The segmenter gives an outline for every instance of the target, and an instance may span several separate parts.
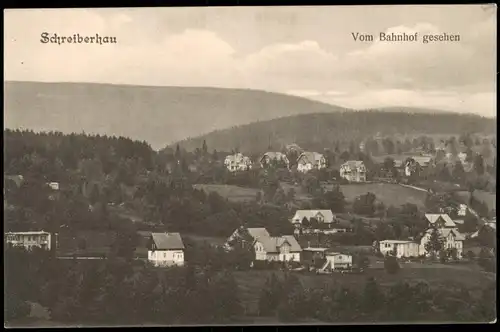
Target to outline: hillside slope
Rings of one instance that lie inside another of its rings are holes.
[[[279,150],[286,144],[295,143],[305,149],[320,151],[328,147],[333,148],[336,141],[346,142],[362,139],[379,133],[383,135],[459,135],[466,132],[480,133],[490,135],[496,133],[496,120],[469,114],[445,113],[426,114],[422,113],[410,113],[379,111],[353,111],[349,112],[323,113],[291,116],[268,121],[264,121],[213,132],[199,137],[179,142],[180,146],[189,150],[200,147],[205,139],[210,149],[214,148],[220,151],[230,151],[234,149],[247,153],[261,152],[267,149],[270,143],[272,149]]]
[[[336,112],[344,109],[299,97],[261,91],[194,87],[157,87],[78,83],[5,82],[4,87],[5,98],[4,109],[5,126],[12,129],[21,128],[37,130],[56,130],[64,133],[77,132],[123,136],[146,141],[154,148],[159,148],[176,141],[210,132],[214,130],[291,115],[324,112]]]

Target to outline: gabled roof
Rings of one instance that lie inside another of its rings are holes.
[[[456,226],[452,219],[446,214],[425,214],[426,219],[432,224],[435,224],[441,217],[445,222],[445,227],[454,227]]]
[[[279,247],[286,242],[290,245],[290,252],[298,252],[303,251],[294,236],[286,235],[287,236],[275,237],[259,237],[256,241],[262,244],[266,252],[271,253],[279,253]]]
[[[353,160],[349,160],[342,164],[341,166],[349,166],[351,168],[358,168],[365,165],[364,164],[363,161]]]
[[[441,236],[445,238],[449,236],[451,232],[454,235],[456,240],[465,240],[465,237],[455,229],[440,228],[438,231]]]
[[[168,250],[185,249],[182,239],[179,233],[152,233],[151,236],[157,250]]]
[[[270,237],[270,235],[267,230],[266,228],[247,228],[248,233],[255,239],[257,238],[264,237]]]
[[[311,218],[315,217],[318,213],[322,214],[325,220],[324,222],[327,223],[331,223],[335,217],[332,212],[331,210],[297,210],[295,216],[294,214],[294,218],[297,217],[302,221],[304,217],[308,220]]]
[[[251,238],[255,241],[257,238],[266,237],[270,237],[270,235],[267,230],[266,228],[247,228],[243,226],[238,227],[228,239],[226,245],[230,246],[230,244],[229,243],[239,236],[241,236],[240,233],[241,231],[246,230]]]
[[[315,163],[319,162],[324,156],[322,154],[315,152],[304,152],[298,157],[297,161],[302,160],[300,159],[305,159],[309,162],[314,164]]]
[[[451,232],[455,236],[455,240],[463,241],[465,240],[465,236],[458,231],[457,229],[453,228],[438,228],[437,230],[440,237],[447,238]],[[428,229],[425,233],[429,234],[433,231],[432,229]]]

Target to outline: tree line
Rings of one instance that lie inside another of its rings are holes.
[[[7,299],[5,313],[7,323],[18,321],[30,314],[27,301],[38,302],[49,310],[52,320],[60,323],[93,325],[196,324],[220,324],[237,321],[238,316],[242,314],[242,308],[235,279],[231,271],[223,267],[209,264],[199,265],[195,262],[208,263],[199,259],[187,267],[160,269],[116,258],[96,261],[59,260],[40,250],[29,252],[21,248],[10,248],[6,245],[5,256],[5,298]]]
[[[303,321],[310,317],[324,322],[335,323],[343,323],[424,322],[491,322],[496,318],[495,285],[494,281],[483,289],[479,296],[461,286],[446,286],[436,287],[425,282],[410,283],[402,282],[384,288],[373,278],[369,278],[366,283],[364,289],[359,290],[342,286],[334,287],[326,285],[321,288],[305,288],[298,277],[293,274],[285,274],[283,278],[279,278],[274,274],[267,279],[261,293],[259,303],[259,311],[262,316],[277,316],[280,321],[290,323]]]

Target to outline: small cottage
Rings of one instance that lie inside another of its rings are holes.
[[[184,266],[184,252],[185,248],[181,237],[179,233],[151,233],[150,242],[148,248],[148,261],[152,263],[155,266]]]

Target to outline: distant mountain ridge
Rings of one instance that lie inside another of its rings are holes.
[[[271,123],[269,130],[256,130],[259,134],[257,146],[268,145],[269,140],[286,143],[303,143],[307,148],[309,139],[288,136],[286,128],[271,130],[274,124],[296,123],[287,131],[302,131],[293,116],[310,115],[310,118],[295,118],[308,123],[324,116],[317,114],[339,114],[339,119],[351,119],[348,115],[340,115],[360,112],[300,97],[264,91],[201,87],[163,87],[81,83],[4,82],[4,127],[9,128],[23,128],[38,131],[60,131],[64,133],[80,132],[121,136],[148,142],[157,150],[181,140],[185,146],[199,147],[196,139],[187,139],[191,137],[214,137],[235,127],[250,131],[254,130],[257,123]],[[346,136],[363,134],[360,130],[343,121],[340,127],[325,118],[326,123],[334,126],[325,129],[324,124],[317,124],[322,132],[334,130],[341,132]],[[238,139],[242,142],[235,141],[233,137],[224,136],[222,144],[213,144],[210,148],[224,149],[238,145],[243,148],[248,136],[253,138],[254,134],[245,134]],[[423,113],[436,113],[441,111],[398,107],[400,112]],[[325,141],[327,137],[309,137],[314,141]]]
[[[292,115],[325,112],[338,112],[346,109],[299,97],[255,90],[248,90],[196,87],[159,87],[86,83],[4,82],[4,121],[7,128],[23,128],[37,130],[56,130],[64,133],[82,132],[122,136],[149,142],[155,148],[160,148],[172,142],[199,135],[219,129]]]

